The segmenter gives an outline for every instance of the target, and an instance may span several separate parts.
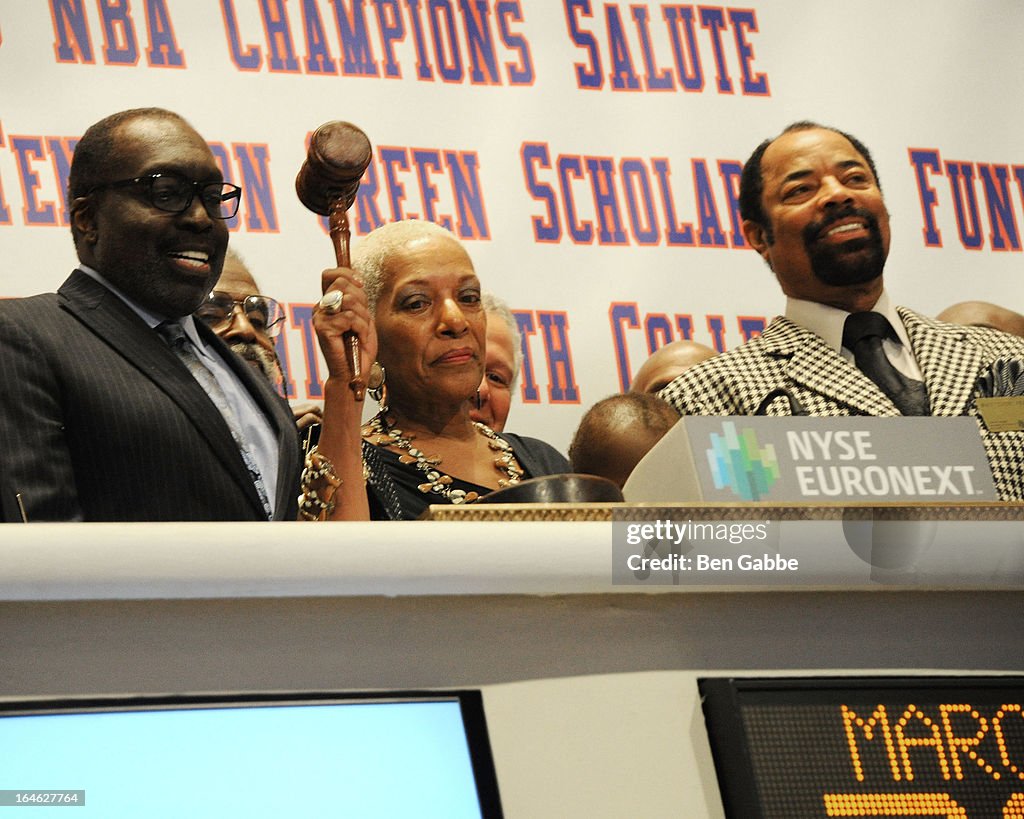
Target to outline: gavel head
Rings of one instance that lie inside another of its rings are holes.
[[[340,202],[343,209],[350,207],[355,198],[363,174],[372,159],[372,152],[369,140],[363,131],[349,122],[333,121],[321,125],[313,134],[310,140],[307,157],[296,178],[296,191],[300,200],[309,210],[324,216],[329,215],[333,205]]]

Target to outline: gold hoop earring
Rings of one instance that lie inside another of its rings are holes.
[[[375,360],[371,366],[368,382],[367,391],[371,397],[379,404],[381,413],[386,413],[388,410],[388,395],[386,383],[386,372],[383,366]]]

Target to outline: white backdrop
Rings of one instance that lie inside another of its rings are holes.
[[[57,288],[75,263],[61,192],[73,141],[90,124],[116,110],[145,105],[167,106],[188,118],[220,154],[227,177],[247,189],[231,243],[244,254],[264,292],[288,304],[290,320],[283,336],[295,399],[320,394],[307,315],[333,251],[321,224],[296,199],[293,186],[308,132],[327,120],[346,119],[366,130],[376,157],[353,216],[355,241],[376,218],[447,217],[465,240],[485,287],[508,300],[524,325],[527,369],[508,429],[545,438],[564,450],[584,408],[620,389],[654,346],[692,326],[693,339],[729,349],[779,311],[784,301],[769,271],[736,234],[732,200],[736,169],[757,143],[795,119],[814,119],[853,132],[873,150],[892,217],[893,239],[886,282],[896,301],[933,314],[953,302],[975,297],[1023,310],[1024,160],[1016,93],[1024,84],[1024,5],[1017,0],[865,0],[847,5],[806,0],[749,0],[740,7],[563,0],[0,0],[0,248],[4,270],[0,296],[21,296]]]

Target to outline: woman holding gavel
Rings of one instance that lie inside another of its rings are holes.
[[[417,519],[430,504],[468,503],[485,494],[527,478],[570,471],[566,459],[542,441],[504,433],[500,435],[470,419],[470,399],[481,381],[485,355],[486,316],[481,300],[479,282],[465,248],[450,232],[430,222],[407,221],[388,224],[366,236],[353,253],[353,270],[338,268],[323,273],[324,295],[315,311],[314,324],[329,370],[325,391],[323,428],[318,449],[311,455],[303,481],[303,513],[309,519]],[[362,406],[349,386],[346,332],[354,333],[360,342],[361,367],[382,409],[365,425],[360,424]]]

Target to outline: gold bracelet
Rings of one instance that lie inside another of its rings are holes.
[[[300,484],[299,512],[302,519],[309,521],[323,521],[330,517],[335,508],[334,496],[343,482],[337,475],[333,463],[314,446],[307,454]]]

